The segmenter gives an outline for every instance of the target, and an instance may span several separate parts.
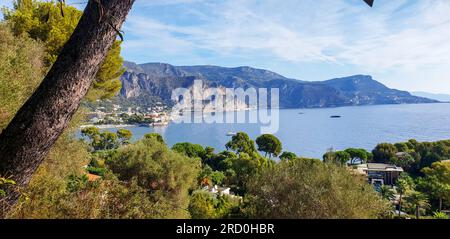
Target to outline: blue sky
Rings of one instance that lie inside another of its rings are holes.
[[[412,91],[424,91],[450,94],[450,0],[376,0],[374,8],[369,8],[360,0],[185,0],[137,0],[134,7],[123,28],[125,32],[125,41],[123,47],[123,55],[126,60],[142,63],[151,62],[162,62],[178,65],[192,65],[249,66],[268,69],[289,77],[304,80],[322,80],[356,74],[368,74],[390,87]],[[10,4],[11,1],[0,0],[2,4]],[[74,0],[67,2],[71,3],[84,1]]]

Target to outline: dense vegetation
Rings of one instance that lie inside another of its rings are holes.
[[[378,218],[384,216],[388,210],[387,204],[372,188],[359,178],[354,176],[345,167],[324,163],[319,160],[296,158],[276,162],[260,155],[251,139],[242,132],[232,138],[227,145],[244,145],[248,147],[234,147],[233,151],[214,153],[214,149],[189,143],[177,143],[170,150],[158,134],[149,134],[133,144],[128,141],[132,134],[126,130],[119,130],[115,133],[106,131],[99,131],[96,127],[82,129],[83,140],[77,141],[69,138],[57,145],[55,151],[36,175],[31,185],[25,192],[26,196],[12,216],[20,218],[32,218],[36,217],[55,218],[268,218]],[[236,195],[214,194],[204,189],[215,185],[229,186]],[[88,172],[101,177],[93,181],[86,176]],[[54,157],[59,157],[60,161],[53,161]],[[83,208],[83,205],[92,209]]]
[[[54,2],[45,2],[33,0],[19,0],[14,3],[13,9],[3,9],[4,21],[9,27],[15,36],[25,36],[41,43],[44,49],[43,62],[44,70],[48,70],[56,60],[64,45],[66,43],[76,27],[83,12],[66,4],[64,7],[64,15],[61,14],[60,6]],[[119,79],[124,72],[123,65],[123,59],[120,55],[121,51],[121,41],[116,41],[110,50],[98,73],[87,98],[91,100],[109,98],[117,94],[121,88],[121,83]]]
[[[43,51],[44,49],[40,43],[25,36],[14,36],[10,29],[4,23],[0,23],[0,96],[0,127],[4,128],[14,115],[19,108],[31,94],[40,82],[43,75]]]
[[[438,212],[440,207],[447,205],[450,165],[446,162],[436,162],[422,169],[423,176],[414,178],[406,174],[402,175],[395,190],[385,186],[377,193],[364,178],[353,175],[349,167],[339,163],[297,157],[287,151],[284,156],[289,156],[277,162],[262,156],[256,148],[254,141],[242,132],[233,137],[227,145],[230,149],[216,154],[212,148],[189,143],[177,143],[170,150],[159,134],[149,134],[135,143],[131,143],[131,132],[122,129],[115,132],[101,131],[93,127],[81,130],[83,137],[80,142],[67,136],[59,142],[34,178],[29,188],[25,190],[23,200],[11,216],[19,218],[236,218],[391,218],[396,216],[390,203],[394,198],[394,193],[400,193],[402,200],[401,210],[417,216],[428,214],[443,218],[444,214]],[[205,189],[216,185],[230,187],[235,196],[212,193]],[[99,176],[94,180],[88,179],[87,174]],[[437,200],[437,207],[433,206],[433,199]]]
[[[349,174],[347,169],[343,167],[338,167],[332,164],[326,164],[314,159],[298,159],[283,161],[277,164],[273,167],[264,169],[255,179],[250,181],[248,185],[250,198],[246,209],[248,214],[256,218],[275,218],[279,219],[292,218],[373,218],[382,217],[384,212],[388,211],[386,207],[387,205],[365,181],[356,179],[353,175]]]
[[[409,141],[395,144],[384,143],[380,144],[372,151],[373,155],[373,162],[382,163],[394,164],[402,167],[405,171],[401,179],[397,183],[395,190],[400,196],[398,208],[403,209],[409,214],[413,214],[418,218],[423,214],[433,215],[438,218],[446,217],[440,212],[444,208],[448,208],[450,204],[450,140],[434,142],[418,142],[414,139]],[[403,197],[405,205],[401,205]]]
[[[397,165],[403,167],[406,171],[414,176],[423,176],[423,172],[421,170],[426,167],[430,167],[433,163],[445,160],[450,159],[450,140],[434,142],[418,142],[415,140],[410,140],[407,142],[393,144],[385,143],[380,144],[372,151],[373,157],[373,161],[379,163],[388,163]]]
[[[450,140],[439,141],[435,142],[419,142],[415,140],[393,144],[389,143],[380,143],[370,152],[363,149],[355,149],[351,148],[343,151],[330,151],[323,155],[324,162],[333,163],[339,165],[352,165],[362,162],[382,163],[394,165],[402,167],[404,171],[394,188],[384,186],[379,190],[380,195],[385,199],[392,202],[398,211],[403,211],[418,218],[422,215],[434,216],[440,218],[444,217],[441,210],[450,206]],[[398,198],[394,197],[398,194]]]

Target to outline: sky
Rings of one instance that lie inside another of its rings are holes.
[[[370,8],[361,0],[148,0],[137,0],[123,28],[125,35],[122,54],[126,60],[139,63],[162,62],[177,65],[216,65],[229,67],[246,66],[267,69],[295,79],[314,81],[359,74],[372,75],[375,79],[393,88],[411,91],[421,91],[450,94],[450,0],[375,0],[374,8]],[[11,0],[0,0],[0,5],[11,4]],[[71,0],[68,4],[87,2],[82,0]],[[73,6],[81,7],[80,3]]]

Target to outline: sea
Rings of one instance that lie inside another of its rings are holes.
[[[282,141],[283,151],[293,152],[300,156],[314,158],[321,158],[326,151],[331,149],[338,150],[343,150],[350,147],[371,150],[379,143],[386,142],[395,143],[415,139],[419,141],[433,141],[450,139],[450,103],[438,103],[434,104],[417,104],[383,105],[309,109],[279,109],[278,114],[278,129],[272,133]],[[211,123],[211,117],[218,117],[207,113],[194,122],[193,118],[198,116],[183,115],[187,120],[178,120],[163,127],[143,127],[135,126],[125,128],[132,131],[134,140],[138,140],[148,133],[155,132],[161,134],[169,146],[179,142],[189,142],[212,147],[218,152],[225,150],[225,144],[230,140],[233,133],[246,132],[252,139],[256,139],[262,133],[261,128],[268,125],[258,120],[256,121],[245,120],[245,122],[229,121],[225,123]],[[235,119],[240,114],[260,113],[248,111],[224,112],[226,118],[228,114],[234,114]],[[110,128],[109,131],[114,131],[118,128]]]

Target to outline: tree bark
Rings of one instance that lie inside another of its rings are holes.
[[[15,189],[7,189],[7,196],[1,200],[0,205],[4,215],[19,199],[20,193],[16,190],[26,187],[33,174],[70,121],[79,106],[81,101],[88,91],[98,70],[106,55],[116,38],[121,27],[135,0],[89,0],[87,5],[76,29],[62,50],[58,58],[38,88],[18,112],[5,130],[0,134],[0,176],[10,178],[16,182]]]

